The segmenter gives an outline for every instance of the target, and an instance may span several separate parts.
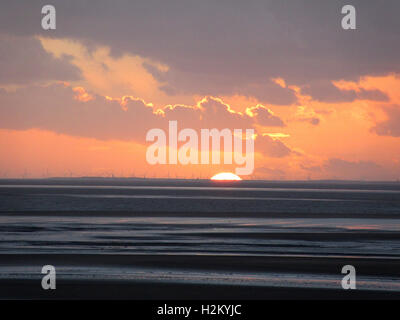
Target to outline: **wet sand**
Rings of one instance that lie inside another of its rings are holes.
[[[234,271],[290,272],[340,274],[341,267],[348,264],[356,265],[361,275],[375,275],[400,277],[400,258],[342,257],[331,257],[327,256],[319,257],[291,256],[242,256],[200,255],[154,255],[146,254],[142,255],[84,254],[0,254],[0,266],[22,266],[27,264],[40,267],[46,264],[65,266],[112,266],[124,268],[135,267],[153,267],[175,269],[209,270]]]
[[[42,290],[39,272],[41,266],[51,263],[57,268],[61,266],[100,266],[104,268],[115,267],[120,269],[156,267],[166,269],[173,273],[178,270],[196,270],[206,273],[212,270],[217,270],[225,272],[249,271],[270,272],[322,273],[334,275],[341,279],[340,270],[343,265],[350,264],[357,266],[358,274],[363,276],[370,275],[382,276],[386,275],[400,277],[400,259],[374,259],[331,257],[251,257],[225,256],[192,256],[170,255],[97,255],[37,254],[28,255],[10,254],[1,254],[0,259],[0,267],[24,265],[37,266],[38,274],[37,278],[0,279],[0,299],[6,299],[147,299],[297,299],[400,299],[400,292],[394,292],[375,290],[342,290],[339,280],[337,289],[316,288],[260,286],[256,285],[235,285],[223,283],[218,284],[206,283],[147,281],[131,279],[90,279],[90,277],[79,279],[69,279],[61,276],[57,281],[57,290]]]
[[[161,300],[165,301],[174,300],[261,300],[288,299],[301,300],[338,299],[342,300],[377,299],[400,299],[400,293],[394,293],[382,291],[373,291],[318,289],[290,288],[246,286],[192,284],[159,283],[132,281],[88,280],[58,280],[56,290],[43,290],[40,286],[40,281],[28,280],[2,280],[0,284],[0,299],[65,299],[72,300],[76,299],[139,300]]]

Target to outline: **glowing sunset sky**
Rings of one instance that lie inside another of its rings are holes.
[[[37,1],[4,1],[0,6],[0,177],[87,176],[118,176],[208,178],[219,172],[233,171],[234,165],[149,165],[146,161],[146,132],[153,128],[163,128],[168,120],[177,120],[180,128],[244,128],[254,128],[257,134],[255,142],[255,172],[244,179],[344,179],[395,180],[400,178],[400,38],[400,1],[351,1],[357,10],[357,30],[343,30],[340,26],[342,1],[213,1],[60,1],[51,1],[57,11],[57,30],[41,30],[41,6],[48,3]]]

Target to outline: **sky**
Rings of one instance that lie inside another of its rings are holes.
[[[221,171],[233,171],[236,164],[164,164],[150,165],[146,160],[146,151],[150,144],[146,139],[146,133],[153,128],[167,129],[169,121],[177,121],[179,129],[191,128],[198,132],[202,129],[255,129],[254,172],[242,179],[302,180],[307,179],[395,180],[400,179],[400,6],[399,0],[372,1],[262,0],[239,1],[235,0],[159,0],[131,1],[125,0],[41,1],[5,0],[0,5],[0,178],[21,178],[98,176],[194,178],[208,178]],[[357,30],[344,30],[341,25],[343,5],[352,4],[356,10]],[[42,30],[42,6],[52,4],[56,10],[56,30]]]

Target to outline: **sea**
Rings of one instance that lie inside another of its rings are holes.
[[[378,290],[400,292],[400,271],[393,271],[393,266],[400,262],[400,182],[328,181],[224,181],[120,178],[54,178],[50,179],[0,179],[0,279],[29,279],[41,277],[36,264],[30,264],[31,257],[37,255],[86,256],[86,262],[81,264],[58,263],[58,276],[68,279],[109,279],[193,283],[312,288],[340,288],[342,276],[340,264],[332,273],[313,263],[309,270],[304,266],[296,270],[295,264],[291,267],[261,268],[253,261],[250,268],[245,267],[247,259],[264,259],[266,266],[271,259],[290,259],[287,261],[334,261],[374,261],[364,274],[362,269],[358,276],[358,289],[363,290]],[[169,257],[205,257],[210,261],[225,257],[233,257],[243,262],[244,267],[236,268],[182,266],[178,263],[123,265],[98,262],[117,256],[163,257],[164,261]],[[27,257],[26,261],[15,263],[8,260],[10,256]],[[96,257],[96,263],[90,264],[90,256]]]

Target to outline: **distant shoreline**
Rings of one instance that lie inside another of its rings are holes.
[[[55,182],[62,181],[90,181],[97,182],[101,181],[108,182],[170,182],[197,183],[202,183],[218,185],[228,184],[232,185],[243,184],[251,184],[255,183],[268,184],[313,184],[358,184],[392,184],[396,185],[400,184],[400,179],[384,180],[352,180],[340,179],[304,180],[276,180],[254,179],[244,179],[240,181],[213,181],[208,178],[201,178],[197,179],[191,178],[156,178],[134,177],[102,177],[90,176],[68,177],[54,177],[38,177],[34,178],[14,177],[6,178],[8,177],[0,177],[0,183],[5,182],[9,182],[34,181],[38,182],[49,181]]]
[[[38,217],[109,217],[176,217],[199,218],[245,218],[280,219],[292,218],[313,219],[400,219],[400,214],[396,213],[372,214],[368,213],[363,215],[359,213],[350,214],[348,213],[339,213],[331,214],[325,213],[295,212],[291,213],[271,212],[200,212],[178,211],[161,211],[157,212],[151,211],[121,211],[117,210],[97,211],[65,211],[61,210],[53,211],[33,211],[20,211],[0,210],[0,216]]]

